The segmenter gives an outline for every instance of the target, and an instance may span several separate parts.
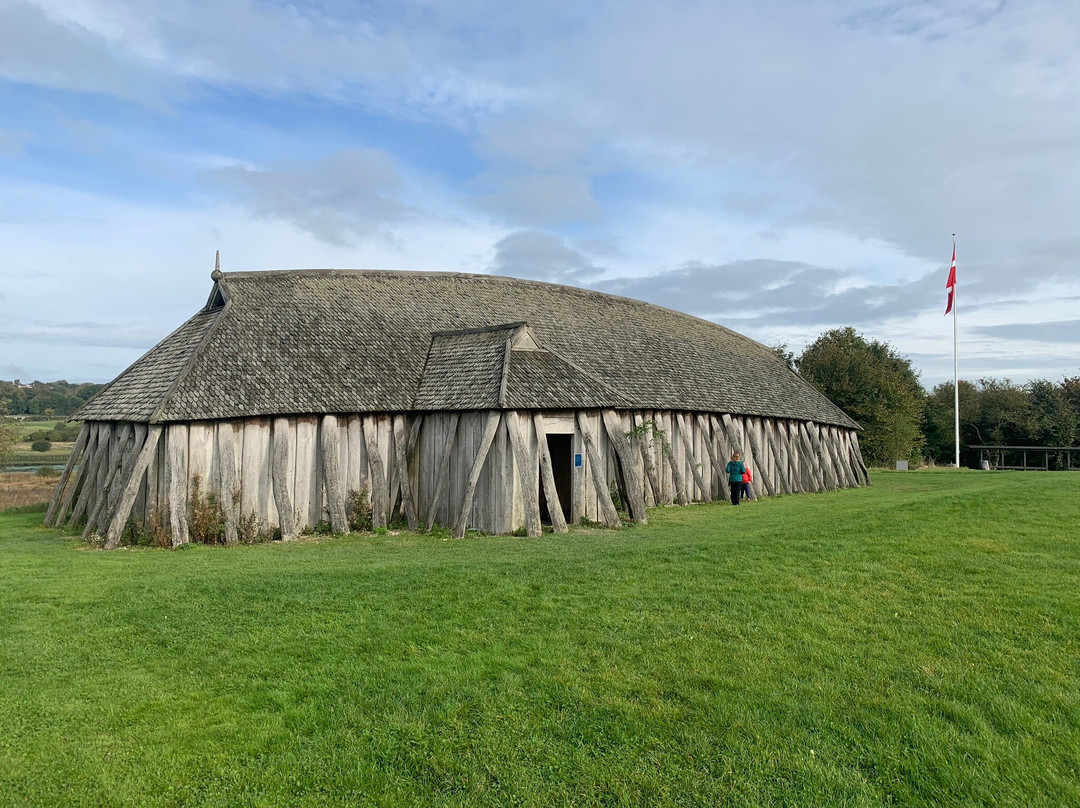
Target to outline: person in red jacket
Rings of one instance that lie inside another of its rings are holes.
[[[752,474],[750,468],[746,466],[742,478],[740,497],[752,501],[756,500],[756,498],[751,487],[752,479]]]

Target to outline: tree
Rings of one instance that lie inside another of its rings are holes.
[[[922,423],[922,429],[925,440],[925,455],[935,463],[949,465],[954,462],[955,450],[954,398],[952,381],[936,385],[926,400]],[[978,416],[980,392],[975,385],[965,380],[959,382],[961,465],[974,466],[978,459],[978,451],[965,449],[968,445],[984,443],[979,431]]]
[[[1051,446],[1066,446],[1072,444],[1077,434],[1077,415],[1066,398],[1064,385],[1058,386],[1047,380],[1040,379],[1029,382],[1025,388],[1031,403],[1033,419],[1030,431],[1038,445]]]
[[[787,343],[780,342],[770,346],[773,353],[786,364],[792,370],[796,370],[796,358],[793,352],[789,350],[789,347]]]
[[[867,340],[851,327],[827,331],[805,349],[797,361],[797,371],[864,428],[859,437],[866,462],[877,465],[891,465],[897,459],[920,460],[923,439],[920,429],[925,393],[909,360],[901,356],[887,343]]]
[[[7,467],[11,462],[14,452],[14,448],[17,441],[17,435],[13,421],[8,416],[8,401],[0,401],[0,469]]]
[[[40,439],[34,441],[31,445],[31,449],[32,451],[44,453],[49,451],[52,447],[52,445],[50,441],[46,439]]]

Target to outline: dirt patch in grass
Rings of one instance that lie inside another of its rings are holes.
[[[44,477],[31,473],[2,473],[0,477],[0,512],[12,507],[25,507],[50,502],[58,481],[57,477]]]

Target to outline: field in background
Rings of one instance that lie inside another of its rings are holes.
[[[52,447],[48,452],[37,452],[32,450],[30,442],[25,440],[30,434],[40,431],[50,431],[57,426],[67,423],[65,419],[56,419],[45,421],[31,421],[23,419],[14,420],[15,429],[20,441],[15,446],[11,464],[18,467],[47,465],[52,466],[62,466],[67,462],[74,445],[74,441],[60,442],[53,442]]]
[[[284,805],[1080,805],[1080,538],[1077,528],[1080,474],[941,472],[875,473],[873,488],[767,499],[735,508],[717,504],[653,511],[650,526],[618,531],[577,529],[567,536],[442,538],[398,533],[226,548],[96,551],[59,532],[39,527],[41,514],[0,514],[0,791],[11,804]]]
[[[43,510],[51,500],[59,477],[44,477],[34,473],[6,473],[0,475],[0,513],[9,508],[25,508],[41,504]]]

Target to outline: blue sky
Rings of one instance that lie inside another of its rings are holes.
[[[387,268],[489,272],[568,283],[637,297],[718,321],[765,343],[786,342],[797,351],[827,328],[850,325],[910,356],[928,387],[951,376],[951,322],[942,316],[952,231],[959,234],[961,376],[1057,379],[1080,374],[1080,13],[1076,0],[1005,2],[596,2],[262,2],[247,0],[1,0],[0,13],[0,378],[107,381],[203,304],[216,248],[226,271],[303,267]]]

